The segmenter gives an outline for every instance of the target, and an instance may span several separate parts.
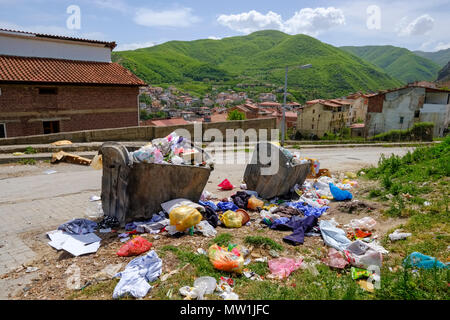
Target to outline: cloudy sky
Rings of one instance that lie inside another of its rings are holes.
[[[118,45],[117,50],[127,50],[150,46],[172,40],[220,39],[226,37],[248,34],[257,30],[274,29],[290,34],[303,33],[317,38],[322,41],[336,46],[351,45],[393,45],[415,50],[434,51],[450,48],[450,0],[423,0],[323,1],[280,0],[276,1],[254,0],[182,0],[176,1],[164,0],[0,0],[0,28],[55,34],[60,34],[99,40],[117,41]]]

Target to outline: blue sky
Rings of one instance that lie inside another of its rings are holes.
[[[433,51],[450,48],[450,0],[418,0],[319,1],[281,0],[276,1],[250,0],[198,0],[192,1],[146,0],[0,0],[0,28],[14,29],[52,34],[60,34],[99,40],[115,41],[119,44],[117,50],[133,49],[150,46],[172,40],[192,40],[209,38],[214,39],[247,34],[257,30],[274,29],[291,34],[304,33],[315,37],[322,41],[336,46],[351,45],[393,45],[415,50]],[[66,9],[73,4],[80,8],[80,29],[68,29],[66,22],[70,15]]]

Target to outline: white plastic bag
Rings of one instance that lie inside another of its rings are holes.
[[[404,239],[405,239],[413,234],[409,233],[401,233],[399,229],[398,229],[389,235],[390,240],[393,241]]]
[[[218,233],[217,232],[214,227],[209,224],[206,220],[203,220],[195,226],[195,231],[197,231],[201,232],[204,236],[209,237],[216,237],[214,236]]]
[[[350,222],[348,226],[349,226],[354,229],[358,229],[369,230],[367,231],[373,230],[377,222],[372,218],[370,217],[365,217],[361,219],[352,219]]]

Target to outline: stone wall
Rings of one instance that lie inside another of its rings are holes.
[[[62,133],[42,135],[38,135],[23,137],[0,139],[0,145],[46,144],[61,140],[69,140],[73,142],[92,142],[115,141],[149,141],[156,138],[164,137],[178,129],[187,129],[193,137],[194,131],[194,124],[184,125],[159,127],[149,126],[106,129],[66,132]],[[276,118],[266,118],[260,119],[236,121],[232,121],[208,123],[201,123],[203,135],[207,129],[218,129],[222,134],[225,139],[228,128],[233,130],[241,129],[245,132],[249,129],[254,129],[259,134],[259,129],[264,129],[268,130],[267,134],[270,139],[270,129],[276,129]]]

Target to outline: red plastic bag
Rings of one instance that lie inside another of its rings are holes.
[[[138,236],[133,239],[129,241],[121,247],[117,253],[118,255],[123,257],[134,256],[139,255],[151,249],[152,243],[151,243],[145,239],[139,236]]]
[[[224,180],[217,186],[223,189],[221,190],[231,190],[235,187],[230,183],[231,182],[227,179]]]

